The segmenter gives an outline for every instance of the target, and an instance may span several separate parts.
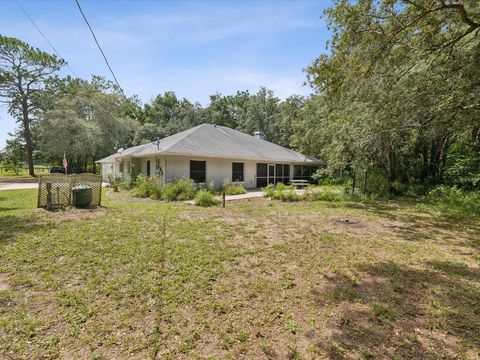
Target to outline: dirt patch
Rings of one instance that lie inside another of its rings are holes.
[[[9,289],[10,287],[10,285],[5,274],[0,274],[0,291],[4,291]]]
[[[355,219],[343,218],[335,218],[331,220],[335,223],[337,223],[351,225],[355,224],[359,224],[359,221]]]
[[[106,210],[101,208],[85,209],[68,208],[62,211],[50,212],[43,209],[39,209],[35,210],[42,220],[44,220],[55,223],[59,223],[71,221],[86,220],[104,216],[108,213]]]

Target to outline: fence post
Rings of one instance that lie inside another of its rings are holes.
[[[97,175],[99,176],[100,188],[99,193],[99,197],[98,206],[101,206],[101,200],[103,187],[102,186],[102,179],[101,175]]]
[[[46,200],[47,210],[51,211],[53,207],[52,200],[52,191],[51,193],[52,184],[50,183],[46,183],[46,192],[47,190]]]
[[[225,191],[221,194],[223,195],[222,198],[222,207],[225,208],[225,200],[226,202],[225,198],[226,196]]]

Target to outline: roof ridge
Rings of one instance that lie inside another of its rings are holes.
[[[247,136],[259,141],[263,141],[267,143],[283,150],[286,150],[298,156],[305,158],[307,158],[308,157],[294,150],[280,145],[264,139],[260,139],[239,130],[231,128],[224,126],[220,126],[221,128],[225,128],[231,131],[233,131],[243,136]],[[238,144],[244,148],[244,149],[249,150],[244,144],[240,143]]]
[[[167,139],[167,138],[180,135],[181,134],[183,135],[175,142],[169,146],[164,149],[164,151],[167,151],[178,144],[178,143],[182,141],[186,138],[194,133],[204,125],[207,125],[204,123],[201,124],[196,126],[192,128],[187,129],[179,133],[174,134],[169,136],[162,139],[161,140]]]

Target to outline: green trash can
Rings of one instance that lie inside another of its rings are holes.
[[[90,206],[92,201],[92,188],[88,186],[84,185],[80,185],[72,188],[72,193],[73,205],[78,208],[84,208]]]

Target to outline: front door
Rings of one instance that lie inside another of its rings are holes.
[[[268,184],[274,184],[275,182],[275,165],[273,164],[268,164]]]

